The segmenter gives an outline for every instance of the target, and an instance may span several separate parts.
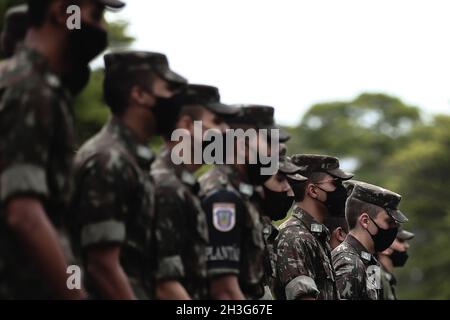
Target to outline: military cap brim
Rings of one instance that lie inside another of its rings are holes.
[[[299,167],[298,167],[289,161],[288,161],[284,159],[280,159],[279,166],[279,171],[280,171],[285,174],[293,174],[299,172]]]
[[[402,229],[401,229],[398,231],[397,238],[404,241],[406,240],[410,240],[414,238],[415,236],[415,234],[406,230]]]
[[[262,127],[259,129],[266,129],[270,131],[268,131],[269,137],[271,134],[271,130],[274,129],[278,130],[279,136],[279,141],[280,143],[284,143],[290,140],[291,137],[289,133],[283,128],[276,125],[273,125],[269,126]]]
[[[216,102],[212,103],[209,103],[204,106],[212,112],[223,117],[232,117],[236,116],[239,112],[239,109],[230,105],[224,104],[220,102]]]
[[[335,169],[325,171],[330,174],[332,176],[336,178],[338,178],[342,180],[348,180],[352,179],[354,175],[350,173],[345,172],[339,168]]]
[[[289,133],[284,129],[280,127],[276,127],[279,129],[279,141],[282,143],[284,143],[290,140],[291,137]]]
[[[121,9],[124,7],[125,7],[125,3],[121,1],[117,0],[99,0],[99,2],[105,6],[105,7],[116,10]]]
[[[183,86],[187,85],[187,79],[178,74],[173,71],[169,69],[167,69],[159,75],[165,80],[177,86]]]
[[[401,211],[397,209],[398,210],[387,208],[385,208],[385,209],[390,216],[397,222],[400,223],[404,223],[408,221],[408,219]]]

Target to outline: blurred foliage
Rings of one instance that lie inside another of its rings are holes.
[[[381,94],[369,94],[365,93],[351,101],[323,103],[312,106],[305,114],[299,125],[289,129],[293,137],[289,143],[289,153],[317,153],[334,155],[344,160],[349,160],[354,166],[355,178],[384,186],[402,194],[401,208],[411,220],[404,226],[416,234],[416,238],[411,240],[410,259],[404,268],[395,270],[399,277],[398,297],[406,299],[450,299],[450,251],[448,250],[450,238],[450,192],[447,184],[450,180],[450,116],[438,115],[429,124],[423,121],[417,108],[405,104],[397,98]]]
[[[396,98],[381,94],[362,94],[353,101],[345,102],[336,102],[317,104],[311,107],[304,116],[299,126],[290,130],[293,137],[289,144],[291,150],[295,150],[301,153],[326,153],[339,156],[341,158],[351,160],[360,176],[375,183],[383,183],[385,177],[382,159],[392,154],[400,144],[409,139],[409,133],[412,127],[420,121],[419,110],[415,107],[406,105]]]
[[[420,125],[411,132],[409,143],[398,150],[391,158],[386,161],[388,170],[396,173],[389,182],[388,186],[400,192],[403,196],[401,207],[411,220],[408,225],[416,234],[416,238],[411,241],[411,257],[405,268],[401,269],[399,281],[402,297],[407,298],[436,299],[450,299],[450,252],[449,248],[450,222],[450,193],[448,185],[450,178],[450,116],[435,116],[431,123]]]

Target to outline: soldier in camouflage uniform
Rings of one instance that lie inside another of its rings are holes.
[[[271,176],[261,174],[261,163],[249,164],[248,159],[245,164],[237,164],[234,157],[234,164],[220,165],[201,176],[199,180],[201,188],[202,205],[207,216],[210,242],[207,248],[208,268],[208,275],[210,279],[210,295],[216,299],[241,299],[245,298],[256,299],[264,297],[266,281],[265,274],[271,275],[270,268],[267,257],[267,249],[263,232],[264,225],[261,219],[264,214],[261,207],[261,200],[262,186]],[[230,121],[230,126],[234,129],[279,129],[274,123],[273,115],[275,110],[271,107],[253,106],[241,106],[241,113]],[[283,130],[279,130],[279,141],[286,141],[289,135]],[[236,154],[248,152],[250,145],[245,146],[246,151],[239,149]]]
[[[60,0],[33,0],[28,3],[30,23],[24,47],[17,52],[0,75],[0,180],[0,297],[17,299],[80,298],[84,296],[83,290],[69,290],[67,286],[67,263],[71,261],[70,249],[62,223],[65,215],[71,188],[70,175],[74,145],[72,97],[61,79],[74,74],[75,67],[85,66],[106,47],[106,32],[102,23],[102,14],[106,4],[116,8],[124,6],[122,2],[102,0],[85,2],[79,8],[88,12],[97,11],[97,15],[86,15],[82,21],[91,28],[85,32],[78,31],[69,32],[65,23],[58,23],[54,21],[65,21],[67,15],[65,10],[60,10],[62,4]],[[79,48],[76,52],[69,49],[77,45],[76,38],[80,41],[90,39],[95,41],[95,46]]]
[[[287,221],[280,226],[280,233],[276,240],[275,247],[276,257],[276,282],[275,286],[277,297],[281,299],[325,299],[330,300],[339,298],[335,283],[335,276],[331,261],[331,251],[329,245],[329,231],[323,224],[325,217],[332,214],[336,215],[345,203],[346,192],[341,181],[349,179],[353,176],[340,170],[338,158],[316,155],[293,155],[292,159],[293,163],[301,168],[301,174],[309,178],[306,183],[294,183],[290,180],[296,199],[296,203],[293,214]]]
[[[21,5],[10,8],[7,12],[4,17],[4,25],[2,31],[0,35],[0,51],[3,55],[3,57],[8,58],[12,57],[18,46],[24,39],[26,32],[28,28],[28,23],[27,19],[28,15],[28,7],[25,5]],[[0,71],[1,73],[1,66]]]
[[[203,164],[194,162],[194,155],[184,163],[176,164],[171,159],[176,156],[171,149],[178,143],[173,141],[166,141],[166,147],[152,166],[152,175],[157,186],[156,195],[156,208],[155,229],[157,262],[156,281],[156,295],[158,299],[208,299],[208,294],[206,262],[206,246],[208,242],[208,233],[205,213],[203,212],[198,195],[199,187],[194,173]],[[194,121],[201,121],[203,131],[213,129],[223,134],[229,127],[224,120],[237,113],[238,109],[221,103],[218,89],[214,87],[201,85],[189,85],[183,95],[182,101],[184,106],[181,111],[176,128],[187,130],[192,151],[196,142],[205,147],[205,143],[194,139]],[[203,153],[204,148],[198,148]]]
[[[175,124],[166,122],[177,116],[180,108],[177,101],[175,88],[181,88],[187,81],[169,69],[167,58],[159,53],[129,51],[109,54],[105,56],[105,70],[104,95],[113,115],[101,131],[82,146],[75,158],[75,174],[76,190],[73,202],[72,230],[77,253],[81,255],[87,271],[87,286],[94,297],[110,299],[147,299],[153,295],[152,276],[154,269],[154,244],[152,238],[152,227],[154,212],[154,185],[149,173],[150,166],[155,157],[147,145],[153,134],[169,134],[163,130]]]
[[[391,245],[397,234],[399,223],[405,223],[407,219],[398,208],[401,196],[391,191],[367,183],[359,182],[354,185],[353,190],[346,203],[346,218],[350,231],[343,243],[333,250],[332,257],[336,273],[336,283],[342,299],[357,300],[377,300],[381,298],[381,287],[379,263],[374,256],[374,253],[383,251]]]
[[[414,234],[400,227],[396,238],[390,247],[377,255],[378,260],[381,266],[381,281],[383,294],[382,296],[382,300],[397,300],[396,289],[397,280],[393,272],[394,268],[403,267],[408,259],[407,251],[409,247],[408,241],[414,238]]]
[[[330,215],[325,218],[324,224],[328,229],[330,233],[330,246],[331,250],[333,250],[344,241],[349,231],[348,228],[347,222],[345,218],[345,206],[335,215]],[[355,180],[348,180],[343,182],[343,186],[346,188],[347,194],[347,198],[351,193],[353,189],[355,183],[359,182]]]
[[[273,222],[285,219],[294,202],[294,194],[288,182],[288,178],[300,184],[308,179],[298,173],[300,168],[293,164],[291,158],[287,156],[287,149],[285,144],[280,144],[279,168],[278,173],[272,176],[263,186],[263,193],[261,197],[260,204],[262,211],[261,221],[263,225],[263,232],[265,243],[265,273],[264,277],[265,291],[265,295],[261,300],[269,300],[275,298],[274,287],[276,276],[274,261],[277,261],[274,258],[274,246],[275,240],[279,232],[277,225]]]

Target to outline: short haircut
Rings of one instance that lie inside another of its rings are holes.
[[[106,73],[103,85],[104,93],[104,99],[106,103],[110,108],[112,113],[120,116],[125,112],[129,104],[129,100],[132,88],[136,86],[146,89],[150,89],[153,83],[155,77],[152,72],[140,70],[134,70],[118,73]]]
[[[357,223],[358,219],[362,213],[367,213],[371,218],[375,218],[382,209],[378,206],[362,201],[350,196],[347,200],[346,203],[345,215],[348,226],[350,230],[355,228]]]
[[[310,173],[303,174],[309,178],[306,182],[296,182],[291,180],[290,183],[292,189],[294,193],[295,200],[296,202],[300,202],[304,200],[306,191],[308,184],[313,184],[318,182],[325,178],[327,174],[324,172],[314,172]]]
[[[202,119],[204,108],[202,105],[198,104],[193,104],[191,105],[187,105],[183,106],[180,112],[179,117],[180,118],[183,116],[187,116],[191,118],[194,121],[198,121]]]
[[[308,184],[308,181],[300,182],[302,181],[296,181],[289,179],[288,178],[289,183],[294,194],[294,198],[295,202],[300,202],[304,200],[306,188]]]

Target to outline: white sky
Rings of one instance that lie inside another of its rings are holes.
[[[314,103],[342,99],[352,99],[362,92],[381,92],[394,95],[409,103],[420,107],[428,113],[450,113],[450,1],[446,0],[275,0],[125,0],[127,7],[114,17],[122,18],[130,22],[130,32],[137,40],[132,49],[164,52],[168,57],[172,68],[187,78],[191,83],[210,84],[219,87],[223,101],[227,103],[251,103],[271,105],[276,108],[276,118],[281,124],[293,125],[299,122],[303,113]]]

